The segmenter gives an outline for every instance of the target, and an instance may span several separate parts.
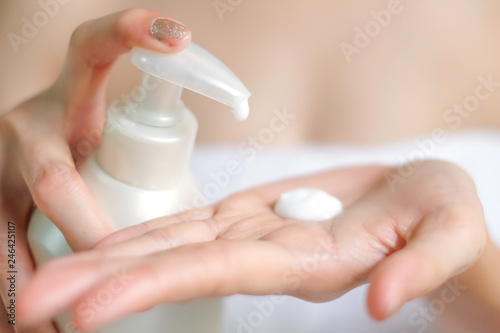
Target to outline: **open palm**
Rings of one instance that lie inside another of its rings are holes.
[[[441,161],[429,161],[424,163],[409,177],[394,187],[388,185],[386,177],[392,168],[376,166],[348,168],[281,182],[236,194],[215,205],[161,218],[119,231],[102,240],[94,249],[53,261],[42,267],[21,296],[20,316],[30,325],[44,320],[67,308],[73,308],[75,324],[84,329],[95,328],[128,314],[148,309],[159,303],[188,301],[197,298],[238,294],[286,294],[317,302],[330,301],[359,285],[371,282],[368,298],[368,307],[373,317],[383,319],[393,314],[407,301],[423,295],[472,265],[482,252],[485,242],[484,216],[473,182],[466,173],[456,166]],[[280,194],[296,187],[320,188],[340,198],[345,206],[344,212],[332,220],[313,222],[281,218],[273,213],[273,207]],[[84,303],[105,289],[119,271],[128,282],[126,288],[90,320],[79,311]]]

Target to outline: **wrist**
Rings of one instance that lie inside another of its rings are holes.
[[[500,251],[488,237],[485,250],[481,255],[475,264],[474,264],[467,270],[458,276],[460,282],[467,286],[467,293],[469,294],[486,305],[497,313],[500,313],[500,265],[497,264],[500,262]]]

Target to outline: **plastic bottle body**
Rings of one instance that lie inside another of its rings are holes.
[[[79,166],[79,172],[91,193],[108,219],[117,230],[159,217],[176,213],[205,203],[192,174],[187,167],[183,168],[178,165],[188,164],[180,156],[162,169],[161,164],[169,161],[157,162],[162,159],[161,150],[170,156],[175,156],[172,151],[184,149],[185,158],[189,160],[197,129],[197,122],[187,108],[182,131],[164,131],[160,135],[161,129],[153,129],[159,133],[148,134],[144,139],[144,133],[138,124],[120,115],[116,109],[110,108],[108,122],[113,123],[113,130],[104,135],[101,147]],[[160,305],[146,312],[133,315],[96,332],[103,333],[134,333],[138,332],[159,333],[169,332],[176,333],[216,333],[220,331],[220,323],[222,312],[222,298],[197,301],[181,305]],[[73,253],[60,230],[37,209],[31,219],[28,231],[28,239],[35,261],[39,265],[49,260]],[[125,147],[136,144],[143,154],[140,158],[153,159],[152,163],[136,162],[136,170],[153,168],[143,176],[129,177],[130,168],[134,168],[134,161],[124,162],[123,158],[137,158],[136,154],[129,155],[127,150],[123,151],[119,148],[111,149],[114,144],[124,140],[130,140]],[[75,333],[68,314],[63,314],[56,319],[62,333]],[[156,174],[160,189],[149,189],[157,184],[151,170],[158,172],[171,172],[170,177]],[[85,316],[91,320],[95,308],[82,308]],[[132,186],[135,182],[144,188]],[[116,173],[111,176],[109,170]],[[162,176],[165,182],[161,185]],[[183,134],[177,137],[178,132]]]

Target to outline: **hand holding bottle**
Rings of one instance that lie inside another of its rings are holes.
[[[451,164],[437,161],[426,161],[411,175],[393,189],[387,184],[385,176],[391,169],[387,167],[373,166],[342,169],[277,183],[236,194],[213,206],[185,212],[174,216],[161,218],[116,232],[103,240],[92,250],[55,260],[45,265],[24,291],[22,314],[27,323],[34,325],[68,308],[72,309],[75,321],[80,328],[93,329],[129,314],[144,310],[163,302],[180,302],[203,297],[239,294],[285,294],[316,302],[331,300],[364,283],[371,282],[367,301],[370,314],[377,319],[384,319],[392,315],[406,302],[423,295],[473,265],[485,248],[486,233],[482,208],[473,182],[463,170]],[[282,193],[297,187],[319,188],[340,198],[346,208],[342,214],[322,223],[279,218],[273,211],[273,205]],[[86,309],[87,303],[109,287],[117,272],[127,279],[127,285],[89,319]]]
[[[26,240],[26,225],[33,203],[59,227],[74,250],[88,249],[113,230],[99,209],[76,171],[74,155],[86,132],[103,128],[106,108],[105,93],[108,74],[115,60],[133,47],[140,47],[163,53],[176,53],[187,47],[191,38],[189,30],[181,24],[169,19],[158,19],[162,14],[140,9],[130,9],[82,24],[76,29],[71,38],[67,59],[62,72],[54,84],[46,90],[0,117],[0,217],[2,244],[7,244],[8,220],[16,224],[16,253],[17,289],[21,288],[33,275],[34,267]],[[7,295],[9,287],[5,276],[8,264],[7,251],[0,251],[1,273],[0,287],[4,302],[9,299]]]

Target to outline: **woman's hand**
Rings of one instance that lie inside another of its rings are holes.
[[[374,318],[381,320],[391,316],[406,302],[423,295],[471,266],[483,251],[486,233],[482,208],[472,180],[462,169],[445,162],[427,161],[394,188],[387,185],[386,177],[393,169],[378,166],[343,169],[273,184],[234,195],[213,206],[158,219],[116,232],[103,240],[92,250],[53,261],[44,266],[22,293],[20,314],[27,324],[34,325],[69,307],[73,310],[75,324],[82,329],[94,329],[128,314],[148,309],[159,303],[188,301],[196,298],[237,294],[288,294],[313,302],[329,301],[362,284],[371,283],[368,296],[368,308]],[[280,194],[296,187],[318,187],[340,198],[345,206],[344,212],[332,220],[313,222],[284,219],[274,214],[273,207]],[[100,293],[105,291],[107,296],[113,286],[113,298],[106,297],[106,304],[99,304]],[[116,282],[122,283],[118,292]]]
[[[88,249],[113,230],[101,213],[75,168],[75,163],[87,156],[100,140],[100,134],[104,123],[106,107],[105,93],[108,74],[115,60],[133,47],[140,47],[164,53],[177,53],[190,43],[191,35],[185,26],[170,20],[155,20],[163,15],[142,9],[131,9],[81,24],[73,33],[65,65],[61,74],[55,83],[45,91],[0,117],[0,244],[4,244],[0,256],[0,289],[4,303],[9,303],[9,284],[5,275],[8,270],[7,234],[8,220],[16,224],[16,255],[17,285],[18,291],[33,274],[34,265],[31,258],[26,237],[27,221],[34,203],[62,231],[73,250]]]

